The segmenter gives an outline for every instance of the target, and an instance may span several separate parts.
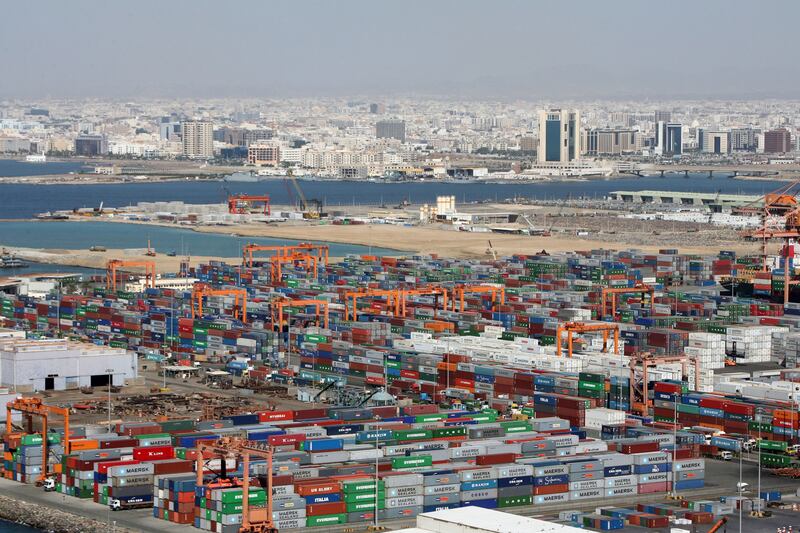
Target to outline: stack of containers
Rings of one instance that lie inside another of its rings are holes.
[[[771,340],[772,328],[764,326],[728,326],[726,332],[726,352],[736,359],[737,362],[745,364],[752,363],[766,362],[770,361],[772,344]]]
[[[215,484],[195,488],[195,500],[196,504],[194,524],[196,528],[221,533],[238,533],[243,516],[243,488],[227,484]],[[253,522],[266,520],[266,493],[264,489],[250,486],[248,493],[248,501],[250,518]]]
[[[6,478],[15,480],[19,482],[32,484],[37,482],[42,474],[45,463],[42,446],[43,442],[41,434],[13,434],[4,434],[4,474]],[[55,467],[60,466],[63,451],[60,435],[55,433],[48,434],[47,447],[48,453],[47,462],[50,470],[59,470]]]
[[[294,488],[295,492],[306,499],[305,516],[305,523],[307,527],[342,524],[347,522],[347,513],[340,481],[326,481],[318,480],[295,481]],[[317,501],[320,503],[308,503]]]
[[[106,483],[100,488],[106,499],[117,499],[124,504],[136,504],[153,501],[154,492],[154,464],[141,462],[139,464],[111,466],[107,468]],[[133,457],[138,461],[147,460],[142,457]]]
[[[386,519],[399,518],[411,518],[423,512],[424,500],[424,477],[417,473],[386,475],[382,478],[384,485],[386,498],[385,505],[386,509],[385,513]]]

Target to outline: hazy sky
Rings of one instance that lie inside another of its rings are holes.
[[[796,97],[800,79],[800,62],[796,57],[796,25],[800,17],[800,0],[787,0],[449,0],[3,0],[0,9],[0,97],[138,97],[291,96],[422,94],[461,97],[567,99],[571,98]]]

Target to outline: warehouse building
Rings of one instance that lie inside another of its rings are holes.
[[[0,338],[0,386],[19,392],[74,389],[86,386],[107,386],[110,379],[113,386],[124,386],[126,381],[136,379],[138,370],[136,354],[123,349],[59,339],[36,340],[13,338]]]

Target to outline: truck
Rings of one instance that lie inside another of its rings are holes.
[[[56,482],[55,478],[51,477],[48,477],[43,480],[42,485],[44,491],[47,492],[54,492],[56,489]]]
[[[153,505],[152,496],[131,496],[133,497],[121,498],[113,498],[109,500],[109,508],[113,511],[119,511],[152,507]]]

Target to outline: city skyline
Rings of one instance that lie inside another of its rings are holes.
[[[672,2],[669,10],[654,11],[646,3],[617,1],[613,5],[586,2],[545,4],[507,1],[486,10],[481,2],[353,2],[290,2],[248,3],[238,10],[221,10],[209,2],[140,2],[133,6],[82,1],[65,4],[46,2],[32,6],[17,2],[8,6],[0,26],[0,49],[15,52],[0,54],[0,98],[267,97],[417,94],[459,98],[549,98],[561,100],[599,98],[790,98],[800,75],[796,66],[775,51],[775,41],[788,34],[800,6],[787,0],[755,5],[738,1]],[[726,37],[729,44],[711,55],[698,53],[711,37]],[[253,55],[263,57],[268,68],[253,68]]]

